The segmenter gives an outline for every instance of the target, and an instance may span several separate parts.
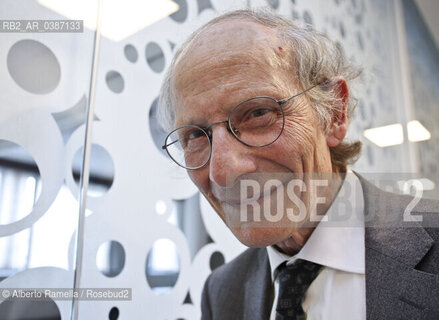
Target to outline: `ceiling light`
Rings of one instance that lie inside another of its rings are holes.
[[[162,19],[177,11],[179,8],[178,4],[171,0],[126,0],[122,1],[118,0],[106,0],[102,2],[102,12],[101,35],[114,41],[119,41],[124,39]],[[60,14],[72,20],[84,20],[84,26],[89,29],[96,30],[97,6],[97,0],[78,0],[74,1],[70,0],[38,0],[39,3]]]
[[[403,135],[403,128],[401,124],[393,124],[390,125],[379,127],[368,129],[363,132],[364,136],[372,142],[380,147],[385,147],[402,144],[404,140]]]
[[[430,133],[419,121],[415,120],[413,121],[408,122],[407,126],[408,136],[409,141],[415,142],[428,140],[432,137]]]

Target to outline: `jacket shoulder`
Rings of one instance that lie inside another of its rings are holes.
[[[258,319],[262,316],[264,319],[268,311],[265,305],[271,301],[271,276],[268,255],[265,248],[250,248],[228,263],[219,267],[213,271],[206,281],[203,292],[202,299],[202,319]]]
[[[229,262],[215,269],[209,277],[210,287],[211,290],[218,290],[218,286],[222,287],[226,287],[231,285],[234,286],[238,285],[244,281],[247,275],[250,271],[256,267],[259,267],[261,263],[268,259],[268,256],[265,248],[249,248],[242,253],[238,256]]]

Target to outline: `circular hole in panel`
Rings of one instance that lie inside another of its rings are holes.
[[[212,271],[214,270],[225,263],[225,259],[222,253],[218,251],[216,251],[211,255],[210,260],[210,268]]]
[[[366,119],[366,113],[364,100],[360,99],[358,103],[357,107],[359,110],[362,122],[363,121],[367,120]]]
[[[87,194],[93,197],[98,197],[104,195],[112,186],[114,179],[114,165],[110,154],[101,146],[97,144],[91,144],[90,165],[90,172],[88,189]],[[83,146],[74,153],[72,164],[72,171],[75,182],[79,186],[80,173],[82,169],[83,153]]]
[[[154,42],[149,42],[151,43],[148,43],[145,49],[145,56],[148,64],[153,71],[159,73],[163,71],[165,66],[165,61],[164,54],[161,48],[158,44]]]
[[[192,297],[191,299],[190,292],[188,291],[186,296],[183,302],[183,304],[193,304]]]
[[[367,145],[366,149],[366,153],[369,166],[373,166],[374,164],[374,160],[372,148],[370,145]]]
[[[123,78],[119,72],[115,71],[108,71],[106,75],[106,81],[107,85],[112,92],[116,93],[120,93],[123,91],[124,87],[124,82]]]
[[[187,19],[188,13],[188,8],[187,1],[185,0],[174,0],[174,2],[178,4],[179,8],[180,9],[171,15],[170,14],[170,18],[177,22],[181,23],[185,21]]]
[[[137,50],[133,45],[129,44],[124,47],[124,53],[127,60],[133,63],[137,62],[138,58],[138,54]]]
[[[122,272],[124,266],[125,260],[125,252],[122,245],[116,241],[107,241],[100,246],[97,252],[96,259],[96,264],[99,271],[103,274],[108,277],[114,277],[118,275]]]
[[[155,208],[157,213],[161,215],[165,214],[167,210],[166,202],[162,200],[160,200],[156,202]]]
[[[162,149],[162,147],[165,142],[165,141],[167,134],[166,132],[160,124],[158,120],[157,114],[158,102],[158,96],[152,103],[150,108],[149,115],[149,127],[151,135],[152,138],[156,147],[159,151],[161,153],[168,159],[167,155],[166,150]]]
[[[375,105],[372,103],[371,102],[370,109],[370,114],[372,119],[375,119]],[[366,119],[366,116],[365,117]]]
[[[197,0],[198,8],[198,12],[199,14],[205,10],[208,9],[213,9],[213,7],[210,0]]]
[[[165,294],[171,291],[177,281],[180,270],[180,261],[176,245],[170,239],[157,239],[148,254],[146,262],[146,275],[147,281],[152,290],[157,294]]]
[[[18,41],[9,49],[7,57],[7,65],[9,73],[13,79],[22,89],[35,94],[46,94],[52,92],[59,84],[61,76],[61,69],[58,60],[53,52],[45,45],[38,41],[27,39]]]
[[[32,156],[23,148],[19,145],[9,141],[0,139],[0,191],[2,196],[0,200],[0,225],[6,225],[21,220],[31,212],[41,193],[40,182],[40,172]]]
[[[61,316],[59,308],[52,299],[45,297],[44,293],[41,293],[41,298],[29,299],[10,298],[3,301],[0,305],[0,311],[1,319],[10,320],[39,319],[61,320]],[[26,292],[33,295],[40,294],[33,291],[24,291],[23,294]],[[5,289],[3,289],[2,296],[5,297]]]
[[[168,43],[170,47],[171,51],[174,51],[175,45],[175,43],[171,41],[168,40]]]
[[[294,10],[292,10],[292,19],[294,20],[298,20],[300,19],[300,15],[298,11]]]
[[[274,9],[278,9],[280,2],[279,4],[279,0],[267,0],[268,3],[270,7]]]
[[[357,33],[357,37],[358,45],[361,51],[364,51],[365,47],[364,46],[364,42],[363,37],[361,33]]]
[[[355,15],[355,20],[356,24],[357,24],[361,25],[363,21],[363,14],[359,13]]]
[[[313,25],[313,19],[311,13],[309,11],[305,10],[305,12],[303,14],[303,18],[305,23],[309,25]]]
[[[339,26],[340,33],[343,38],[345,38],[345,29],[344,25],[342,21],[340,21]]]
[[[378,89],[378,101],[382,102],[386,101],[386,95],[387,91],[383,91],[385,90],[379,86]],[[380,108],[385,107],[383,108],[387,108],[387,104],[386,103],[382,103],[382,107],[380,104]]]
[[[117,320],[119,316],[119,309],[116,307],[114,307],[110,310],[109,315],[109,320]]]

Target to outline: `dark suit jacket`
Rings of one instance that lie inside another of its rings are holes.
[[[439,320],[439,227],[439,208],[437,201],[422,199],[413,210],[412,214],[421,213],[424,223],[411,223],[410,226],[402,222],[402,213],[413,198],[385,192],[359,177],[363,188],[365,208],[366,227],[365,234],[366,290],[366,319],[424,319]],[[204,288],[202,300],[202,319],[241,320],[256,320],[269,319],[273,298],[273,291],[268,256],[265,248],[253,248],[247,250],[231,262],[218,268],[209,276]],[[401,218],[385,225],[388,215]],[[351,318],[355,320],[355,315]]]

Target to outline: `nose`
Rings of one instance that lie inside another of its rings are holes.
[[[240,175],[255,172],[257,167],[255,159],[251,156],[250,149],[251,147],[246,146],[238,141],[227,129],[226,125],[220,125],[212,129],[212,152],[209,164],[209,180],[221,187],[227,187],[233,185]]]

